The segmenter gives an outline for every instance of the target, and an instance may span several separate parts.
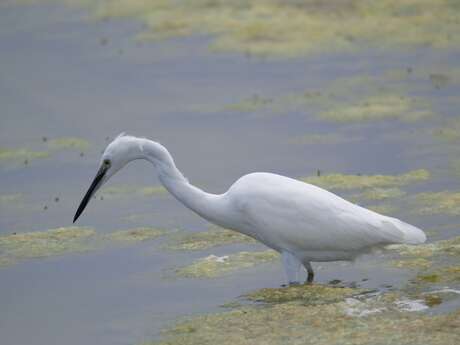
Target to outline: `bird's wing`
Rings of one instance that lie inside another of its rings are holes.
[[[403,232],[386,217],[351,203],[330,192],[309,184],[277,175],[265,174],[269,176],[248,179],[239,191],[241,201],[240,208],[248,225],[253,228],[260,240],[274,247],[277,245],[298,250],[330,250],[351,251],[375,245],[402,242],[404,236]]]

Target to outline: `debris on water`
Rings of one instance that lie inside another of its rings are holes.
[[[42,208],[45,210],[49,209],[48,208],[48,206],[46,205]]]
[[[59,197],[55,197],[54,200],[55,202],[59,202],[60,198],[59,200]]]
[[[42,139],[43,142],[47,142],[48,138],[45,136],[43,136]]]

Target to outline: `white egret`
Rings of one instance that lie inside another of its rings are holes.
[[[202,217],[215,224],[248,235],[280,253],[287,277],[288,283],[298,283],[301,267],[304,266],[308,273],[307,282],[313,281],[314,273],[310,262],[318,262],[344,260],[352,260],[358,255],[369,252],[374,248],[396,243],[417,244],[425,242],[426,237],[423,231],[398,219],[382,215],[349,202],[334,194],[316,186],[276,174],[259,172],[246,175],[237,180],[225,193],[218,195],[208,193],[192,185],[177,168],[172,157],[166,148],[159,143],[146,139],[120,134],[104,151],[97,174],[76,212],[74,222],[80,216],[93,194],[112,176],[129,162],[138,159],[145,159],[153,164],[164,187],[182,203]]]

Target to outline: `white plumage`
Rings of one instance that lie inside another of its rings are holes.
[[[160,181],[182,203],[206,219],[216,224],[250,236],[281,253],[289,283],[298,282],[299,271],[302,265],[308,270],[308,281],[313,281],[313,271],[309,262],[318,261],[352,260],[358,255],[368,252],[374,248],[396,243],[417,244],[425,242],[426,238],[424,232],[416,227],[391,217],[385,216],[351,203],[338,196],[319,187],[280,175],[268,173],[254,173],[243,176],[234,183],[225,194],[218,195],[207,193],[191,185],[177,169],[169,152],[160,144],[147,139],[121,135],[108,146],[103,155],[99,172],[78,209],[74,221],[78,218],[93,193],[117,171],[129,162],[136,159],[146,159],[156,167]]]

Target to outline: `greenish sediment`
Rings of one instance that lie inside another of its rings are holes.
[[[332,189],[344,189],[377,188],[385,188],[401,186],[417,182],[424,181],[430,178],[430,173],[424,169],[417,170],[413,170],[403,174],[397,175],[358,175],[336,174],[328,174],[320,176],[314,176],[303,178],[303,181],[322,187]]]
[[[191,264],[177,269],[176,271],[176,275],[181,277],[196,278],[213,278],[233,272],[238,270],[252,267],[258,264],[270,262],[279,257],[279,254],[271,250],[266,251],[252,252],[240,252],[223,256],[210,255],[204,258],[198,259]]]
[[[234,231],[220,228],[211,228],[210,230],[201,232],[189,233],[182,233],[176,234],[171,237],[169,242],[166,246],[166,248],[176,250],[202,250],[218,246],[240,243],[257,243],[257,241],[247,236]]]

